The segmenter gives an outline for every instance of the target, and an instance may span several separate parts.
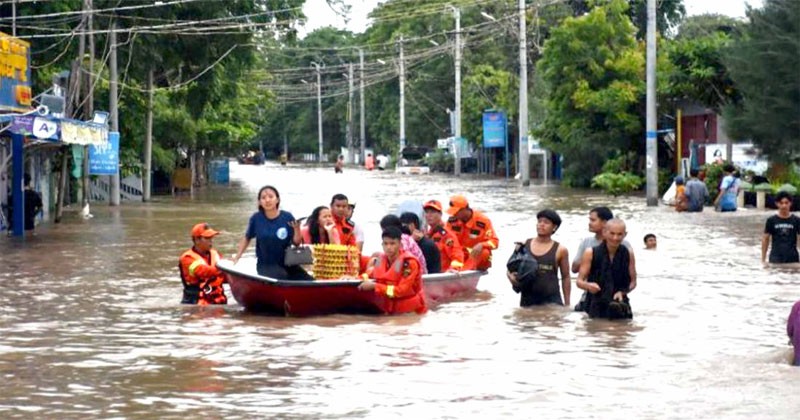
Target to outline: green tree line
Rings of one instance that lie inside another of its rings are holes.
[[[454,7],[460,8],[462,49],[462,135],[475,145],[481,144],[481,114],[487,108],[504,109],[510,118],[509,138],[517,139],[518,41],[517,1],[509,0],[387,0],[370,12],[372,23],[362,34],[325,27],[300,37],[303,0],[166,1],[159,7],[124,8],[153,2],[94,0],[95,69],[89,69],[84,59],[85,74],[93,75],[95,109],[108,109],[108,28],[119,27],[120,111],[124,157],[132,162],[140,161],[144,136],[148,73],[153,72],[155,82],[154,165],[168,172],[175,166],[179,150],[200,150],[213,155],[231,155],[259,147],[276,157],[287,144],[291,153],[317,153],[317,73],[312,63],[319,65],[325,152],[335,154],[346,142],[348,116],[353,118],[352,136],[359,145],[359,51],[364,57],[366,145],[380,152],[396,152],[399,142],[399,50],[402,43],[406,76],[405,103],[407,143],[434,147],[436,139],[450,135],[448,109],[454,109]],[[622,169],[641,174],[644,145],[646,0],[567,0],[558,2],[529,0],[527,10],[530,133],[563,158],[565,179],[572,185],[587,185],[608,160],[621,161]],[[676,104],[689,101],[725,114],[732,138],[754,141],[771,159],[789,161],[800,148],[800,79],[796,74],[800,57],[799,12],[792,0],[765,0],[762,8],[748,10],[745,21],[712,15],[686,17],[682,0],[661,0],[658,9],[658,58],[659,127],[674,127]],[[17,35],[63,35],[49,38],[30,38],[36,92],[47,90],[54,74],[66,69],[77,56],[80,15],[82,0],[17,3],[17,15],[35,17],[17,21]],[[354,64],[353,115],[348,114],[349,83],[346,75]],[[3,32],[10,33],[10,5],[1,5]],[[346,2],[330,0],[329,6],[346,13]],[[669,156],[660,156],[663,166],[669,166]]]

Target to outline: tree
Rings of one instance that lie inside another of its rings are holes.
[[[663,36],[678,25],[687,13],[683,4],[683,0],[658,0],[656,12],[657,30]],[[627,14],[637,29],[636,35],[637,39],[643,40],[646,34],[647,14],[647,0],[626,0],[629,6]],[[608,3],[608,0],[568,0],[568,3],[573,10],[573,16],[579,17],[589,12],[596,7],[601,7]]]
[[[688,99],[719,112],[723,106],[736,101],[739,96],[728,69],[723,62],[723,52],[731,43],[733,38],[726,29],[731,27],[720,24],[720,18],[712,15],[705,19],[698,15],[684,22],[675,40],[666,44],[666,53],[673,65],[668,77],[669,81],[668,96],[679,99]]]
[[[518,79],[505,70],[497,69],[489,65],[480,65],[471,69],[470,73],[464,80],[464,87],[463,94],[466,99],[461,107],[464,114],[464,123],[463,134],[466,138],[473,139],[473,144],[481,144],[482,138],[482,119],[483,111],[488,108],[503,109],[508,116],[518,113]]]
[[[742,37],[731,44],[725,61],[730,71],[731,77],[742,94],[742,102],[727,106],[724,112],[728,126],[728,132],[733,138],[749,139],[774,161],[785,162],[800,153],[800,77],[797,72],[800,67],[800,10],[795,0],[765,0],[762,9],[748,9],[749,24],[744,27]]]
[[[628,5],[625,0],[612,0],[603,6],[594,8],[587,14],[578,18],[569,18],[553,31],[552,36],[545,44],[543,57],[537,66],[549,89],[546,102],[546,115],[542,127],[537,130],[547,148],[564,155],[566,181],[574,184],[588,185],[589,181],[599,170],[605,160],[617,150],[635,148],[638,139],[633,136],[641,132],[641,120],[637,107],[644,92],[644,56],[634,37],[635,29],[627,15]]]

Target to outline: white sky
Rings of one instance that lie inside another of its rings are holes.
[[[318,28],[331,25],[340,28],[345,28],[357,33],[363,32],[368,24],[367,14],[379,4],[380,0],[344,0],[347,4],[351,5],[350,21],[346,24],[343,18],[336,15],[327,4],[325,0],[307,0],[303,10],[308,19],[305,26],[300,32],[301,36]],[[736,17],[745,17],[745,3],[755,7],[761,7],[764,0],[683,0],[688,15],[692,15],[708,13],[716,13]]]

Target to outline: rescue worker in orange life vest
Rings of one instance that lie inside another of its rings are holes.
[[[184,252],[180,257],[179,264],[181,279],[184,287],[182,303],[203,305],[216,304],[226,304],[227,300],[222,285],[226,280],[226,276],[215,266],[222,256],[219,252],[212,248],[212,240],[219,232],[213,229],[206,223],[199,223],[192,228],[191,235],[194,244],[192,248]]]
[[[348,198],[343,194],[335,194],[331,200],[330,206],[336,228],[339,233],[340,243],[343,245],[357,246],[357,243],[355,231],[355,223],[348,218],[350,211]]]
[[[427,311],[419,262],[415,257],[406,251],[402,250],[401,241],[402,232],[397,228],[392,226],[383,231],[382,238],[382,245],[384,254],[380,255],[371,267],[362,276],[364,280],[358,287],[360,291],[372,291],[378,296],[382,298],[382,309],[387,314],[397,314],[413,312],[421,314]]]
[[[450,216],[446,226],[455,233],[464,251],[466,258],[464,270],[486,270],[491,267],[492,251],[498,248],[499,241],[488,217],[481,212],[470,208],[467,199],[462,195],[455,195],[450,198],[450,206],[447,211]]]
[[[464,265],[464,251],[455,233],[446,227],[442,219],[442,206],[440,202],[436,200],[431,200],[424,203],[423,207],[428,228],[426,235],[433,240],[440,252],[441,272],[451,271],[460,271]]]

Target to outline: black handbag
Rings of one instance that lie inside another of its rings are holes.
[[[516,242],[516,248],[512,253],[506,265],[509,272],[516,273],[518,281],[520,285],[520,290],[514,289],[518,293],[526,286],[536,279],[538,268],[538,262],[529,250],[531,239],[529,239],[523,243]]]
[[[291,245],[285,249],[284,266],[290,266],[307,265],[313,263],[313,255],[311,247],[301,245],[297,246]]]

